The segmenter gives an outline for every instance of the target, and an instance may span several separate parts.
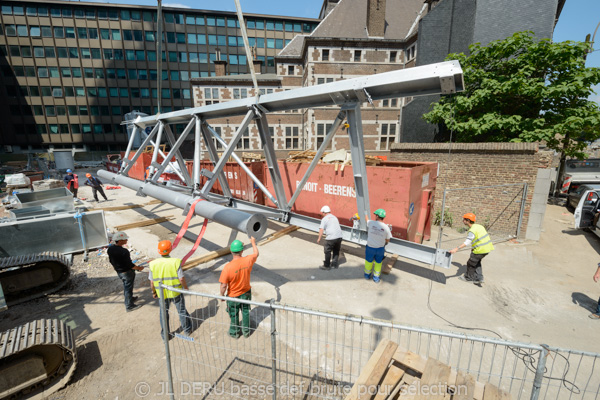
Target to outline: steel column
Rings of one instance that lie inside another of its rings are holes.
[[[192,181],[188,171],[187,172],[187,167],[179,149],[179,148],[183,142],[175,141],[175,137],[169,126],[165,125],[167,137],[171,147],[171,151],[168,153],[170,159],[171,153],[175,153],[175,158],[180,170],[184,177],[185,182],[188,187],[192,187]],[[185,138],[194,125],[193,121],[190,121],[182,134],[178,140],[185,140]]]
[[[193,169],[193,181],[194,185],[193,187],[194,191],[200,190],[200,174],[201,152],[202,135],[201,120],[197,115],[194,120],[195,124],[194,160]],[[208,143],[207,146],[208,149]]]
[[[271,329],[271,341],[272,363],[271,367],[272,369],[272,399],[275,400],[277,399],[277,351],[276,353],[277,345],[277,340],[276,317],[275,309],[273,306],[275,303],[275,299],[271,299],[270,302]]]
[[[160,165],[152,178],[152,182],[156,182],[167,166],[170,162],[171,158],[175,156],[184,179],[188,187],[191,187],[191,180],[187,172],[187,168],[184,161],[180,163],[181,156],[179,149],[191,131],[195,124],[193,118],[186,127],[184,131],[180,136],[178,140],[173,144],[172,141],[174,137],[169,127],[166,125],[167,133],[167,137],[171,145],[171,149],[167,155],[163,157],[163,161]]]
[[[167,312],[165,299],[164,295],[164,291],[167,286],[160,282],[159,281],[157,290],[159,297],[159,305],[161,316],[161,327],[163,335],[163,342],[165,347],[166,361],[167,367],[168,389],[169,392],[168,395],[171,400],[174,400],[173,379],[172,373],[172,369],[169,345],[169,327],[167,323]]]
[[[547,345],[541,344],[542,349],[540,353],[533,384],[532,392],[529,400],[538,400],[539,398],[542,382],[544,378],[544,374],[546,370],[546,364],[548,353]]]
[[[122,164],[121,169],[119,173],[125,175],[127,175],[129,171],[143,152],[144,148],[152,141],[152,139],[156,134],[160,125],[156,124],[150,133],[142,143],[136,152],[131,160],[128,159],[128,155],[122,160]]]
[[[276,199],[268,190],[264,185],[253,173],[237,155],[236,153],[232,153],[231,156],[240,166],[252,180],[274,204],[276,204]],[[206,125],[207,129],[220,144],[225,147],[227,146],[226,142],[207,124]],[[212,161],[215,163],[217,161]],[[215,152],[216,155],[216,149]]]
[[[206,122],[207,121],[202,121],[202,134],[209,154],[209,158],[213,164],[213,168],[216,165],[219,159],[217,151],[213,141],[212,142],[211,133],[220,139],[221,139],[215,132],[211,132],[211,129]],[[222,189],[225,197],[231,198],[232,196],[227,179],[223,171],[218,174],[218,179]],[[222,144],[224,148],[228,146],[226,144],[223,140]],[[200,166],[198,164],[198,169]],[[235,153],[232,154],[235,156]]]
[[[289,209],[285,192],[275,153],[273,144],[269,130],[266,114],[261,112],[261,115],[257,122],[259,134],[262,143],[266,161],[274,188],[277,199],[277,203],[275,203],[279,208],[285,211]]]
[[[266,231],[267,227],[267,221],[265,216],[261,214],[249,214],[245,212],[229,208],[207,201],[201,201],[194,207],[194,213],[236,230],[246,233],[250,236],[260,239]],[[194,198],[187,194],[173,191],[167,188],[147,182],[143,182],[123,176],[117,175],[107,171],[102,170],[98,172],[99,176],[118,184],[182,209],[186,209],[189,204],[193,202]]]
[[[201,191],[201,195],[207,196],[214,184],[218,178],[218,176],[222,171],[227,161],[235,149],[245,130],[254,116],[255,115],[254,110],[250,110],[246,115],[241,124],[238,130],[225,150],[222,155],[220,159],[215,166],[212,172],[213,174],[210,178],[205,184]]]
[[[331,128],[327,134],[324,140],[310,164],[302,179],[296,189],[293,195],[288,204],[288,210],[292,208],[295,202],[302,191],[304,186],[318,163],[328,145],[342,122],[345,118],[345,112],[340,112],[337,116]]]
[[[370,207],[367,175],[365,157],[360,106],[360,102],[342,107],[347,111],[347,118],[349,125],[349,135],[351,151],[352,167],[354,179],[358,213],[360,217],[359,224],[361,230],[366,230],[365,212],[370,214]]]

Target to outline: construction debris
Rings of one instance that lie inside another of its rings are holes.
[[[160,217],[143,221],[140,221],[123,225],[115,226],[115,231],[122,231],[135,228],[148,226],[157,224],[169,221],[173,219],[173,216],[169,216],[165,217]]]
[[[395,343],[387,339],[383,339],[374,351],[345,400],[425,399],[470,400],[511,400],[512,396],[495,386],[489,383],[478,382],[473,375],[455,371],[449,366],[433,358],[426,358],[401,348]],[[442,393],[438,393],[438,388],[443,388]],[[427,390],[435,387],[436,391]]]
[[[320,163],[336,164],[336,172],[337,170],[337,166],[342,166],[342,172],[345,165],[352,165],[350,152],[344,149],[342,149],[329,153],[324,153],[320,161]],[[303,151],[295,151],[289,152],[286,162],[312,162],[318,152],[310,150],[305,150]],[[381,165],[383,159],[377,158],[379,157],[365,155],[366,165],[371,166]]]
[[[245,162],[251,162],[260,161],[264,160],[264,155],[260,153],[255,153],[243,152],[242,155],[242,161]]]
[[[34,190],[38,191],[45,190],[46,190],[63,187],[65,186],[63,181],[62,180],[52,179],[47,179],[43,180],[35,181],[33,183]]]

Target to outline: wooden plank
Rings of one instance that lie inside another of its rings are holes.
[[[392,393],[396,386],[400,383],[401,379],[405,372],[402,368],[393,363],[392,363],[388,369],[384,377],[377,394],[373,400],[385,400],[390,393]]]
[[[483,400],[510,400],[512,397],[507,393],[500,389],[496,386],[487,382],[484,387]]]
[[[182,270],[187,270],[217,258],[219,258],[231,253],[228,246],[214,251],[210,252],[198,257],[187,260],[184,266],[182,266]],[[270,236],[260,241],[257,245],[261,246],[300,228],[294,225],[291,225],[283,229],[274,233]]]
[[[398,346],[397,344],[387,339],[383,339],[379,344],[365,365],[350,392],[345,399],[348,400],[357,400],[370,399],[371,397],[366,389],[371,385],[377,385],[384,373],[387,369]]]
[[[415,399],[415,393],[419,384],[419,378],[416,377],[407,373],[405,373],[400,384],[396,387],[395,391],[385,400],[390,400],[395,399],[398,394],[398,400],[411,400]]]
[[[483,383],[476,381],[475,384],[475,388],[473,394],[473,399],[476,400],[483,400],[483,398],[485,386]]]
[[[169,216],[165,217],[161,217],[133,223],[116,226],[114,227],[116,231],[122,231],[135,228],[153,225],[169,221],[173,219],[173,216]]]
[[[455,386],[453,400],[472,400],[474,396],[475,386],[476,382],[474,377],[470,374],[466,374],[462,372],[458,372],[457,377],[455,382]]]
[[[427,360],[419,355],[411,352],[406,352],[406,356],[401,360],[399,360],[401,364],[406,366],[413,370],[422,374],[424,372]]]
[[[136,204],[117,206],[108,207],[94,208],[87,208],[90,210],[114,211],[126,210],[128,209],[141,208],[150,205],[163,203],[159,200],[153,200],[149,202],[144,204]]]
[[[435,400],[444,400],[446,391],[440,392],[439,388],[440,384],[445,387],[450,375],[451,368],[448,365],[444,364],[433,358],[429,358],[427,362],[421,378],[420,393],[414,398],[417,400],[428,400],[426,399]]]

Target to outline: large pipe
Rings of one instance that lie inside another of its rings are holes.
[[[241,211],[229,208],[207,201],[202,201],[196,204],[194,211],[195,214],[214,221],[218,223],[247,234],[259,240],[265,234],[267,227],[267,218],[262,214],[251,214]],[[183,209],[194,200],[192,196],[183,193],[179,193],[157,185],[144,182],[103,170],[99,170],[97,174],[104,179],[140,192],[146,195],[179,208]]]

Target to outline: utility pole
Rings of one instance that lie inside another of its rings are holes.
[[[157,0],[157,23],[158,25],[156,42],[157,54],[157,114],[161,114],[161,105],[162,83],[162,52],[163,30],[162,7],[161,0]],[[160,143],[157,144],[160,145]]]

